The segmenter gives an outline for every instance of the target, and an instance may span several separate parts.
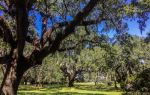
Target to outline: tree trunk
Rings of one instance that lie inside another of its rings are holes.
[[[75,73],[71,75],[71,73],[68,77],[68,87],[73,87],[74,85],[75,78],[76,76],[76,72],[73,72]]]
[[[115,78],[114,83],[115,89],[118,89],[117,84],[117,82]]]
[[[118,89],[117,84],[116,73],[114,75],[114,83],[115,89]]]
[[[16,15],[16,26],[17,24],[16,28],[17,40],[17,44],[13,43],[9,57],[11,58],[7,59],[8,63],[6,63],[6,68],[4,69],[6,69],[4,73],[4,77],[1,85],[0,91],[0,95],[17,95],[17,91],[22,77],[24,73],[28,68],[25,58],[23,56],[23,52],[25,44],[25,39],[27,34],[29,22],[28,21],[28,7],[27,9],[28,2],[25,0],[19,1],[21,0],[15,0],[17,1],[13,1],[11,2],[15,2],[16,12],[15,17]]]
[[[15,60],[10,63],[12,64],[7,65],[5,75],[4,73],[4,77],[1,85],[0,91],[0,95],[17,95],[17,91],[22,77],[24,73],[27,69],[25,68],[26,66],[22,64],[17,63],[17,61]]]
[[[106,78],[107,83],[109,79],[109,73],[107,71]]]
[[[88,82],[90,82],[92,78],[91,71],[88,72],[89,75]]]
[[[97,71],[96,74],[95,81],[95,85],[99,84],[98,83],[99,71]]]
[[[69,79],[68,82],[68,87],[73,87],[74,85],[74,79]]]

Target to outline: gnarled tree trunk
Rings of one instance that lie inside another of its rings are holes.
[[[9,58],[7,60],[8,62],[4,65],[6,65],[5,68],[6,69],[4,73],[4,78],[1,85],[0,91],[0,95],[17,95],[18,86],[19,86],[21,79],[24,73],[27,69],[27,64],[24,56],[23,53],[24,48],[26,39],[25,41],[25,39],[27,34],[29,24],[28,19],[28,2],[25,0],[20,1],[20,0],[10,2],[12,3],[10,7],[12,7],[11,6],[15,8],[14,12],[16,13],[12,15],[15,15],[16,17],[16,33],[17,41],[14,40],[14,43],[11,42],[11,51],[9,55],[8,54]]]
[[[0,95],[17,95],[17,91],[22,77],[25,71],[28,69],[27,64],[26,62],[25,64],[25,61],[21,59],[17,61],[16,59],[13,60],[9,63],[11,64],[7,64],[5,65],[5,69],[6,69],[4,73],[4,77],[1,85],[0,91]]]

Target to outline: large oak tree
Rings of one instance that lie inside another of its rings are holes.
[[[0,36],[5,43],[9,44],[9,51],[0,56],[0,64],[3,64],[4,78],[0,90],[0,95],[16,95],[17,93],[18,87],[22,77],[25,71],[32,67],[36,65],[40,65],[45,57],[58,51],[63,51],[67,48],[72,48],[76,46],[68,47],[63,47],[62,43],[65,38],[72,34],[76,31],[76,27],[81,26],[85,26],[86,30],[92,29],[93,30],[97,30],[96,26],[88,26],[90,25],[97,24],[105,21],[105,26],[104,30],[108,30],[112,28],[112,27],[116,29],[118,34],[124,31],[127,25],[121,21],[125,18],[132,17],[136,18],[137,16],[139,21],[141,30],[143,29],[144,23],[147,19],[147,15],[140,10],[146,10],[147,13],[149,6],[140,7],[146,3],[141,3],[136,0],[132,0],[132,2],[128,2],[128,0],[0,0],[0,7],[2,14],[0,18]],[[41,17],[41,25],[41,35],[37,36],[31,34],[35,33],[36,24],[40,23],[35,19]],[[33,45],[32,51],[26,54],[24,50],[27,44],[25,43],[29,43]]]

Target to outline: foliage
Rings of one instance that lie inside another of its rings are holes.
[[[57,51],[62,52],[67,51],[61,55],[60,59],[64,59],[63,64],[66,60],[66,64],[61,65],[61,70],[68,74],[69,76],[74,75],[73,77],[67,77],[73,81],[77,71],[83,70],[89,73],[89,77],[94,72],[96,76],[96,81],[100,74],[105,74],[105,76],[112,76],[108,72],[112,70],[113,72],[117,73],[118,81],[121,83],[126,81],[129,75],[138,74],[136,73],[139,69],[139,58],[144,57],[149,63],[149,54],[146,53],[146,51],[142,52],[135,48],[139,46],[134,41],[133,37],[126,32],[128,29],[128,23],[125,22],[126,19],[137,19],[137,23],[139,24],[139,28],[142,32],[146,26],[146,22],[149,18],[147,13],[150,11],[149,6],[149,0],[93,0],[1,0],[0,5],[0,12],[2,12],[2,16],[0,16],[0,41],[2,38],[2,42],[0,48],[0,52],[4,52],[0,56],[0,63],[4,69],[4,76],[1,89],[0,90],[0,94],[16,95],[20,81],[26,71],[31,68],[34,68],[35,72],[31,70],[26,73],[27,78],[34,77],[34,81],[38,82],[43,83],[43,81],[49,81],[53,80],[59,81],[62,76],[58,68],[61,62],[58,64],[51,56],[45,61],[44,59],[49,55],[55,55]],[[117,45],[113,46],[114,44],[108,41],[110,39],[105,35],[102,34],[111,30],[115,30]],[[145,45],[147,50],[149,46],[141,42],[142,46],[140,46],[139,49]],[[99,25],[103,26],[101,30],[99,30]],[[49,67],[49,65],[57,67],[53,68]],[[54,72],[52,73],[47,73],[47,71]],[[68,71],[72,72],[74,73],[68,73]],[[35,66],[42,65],[39,67]],[[67,57],[69,56],[71,52],[71,56]],[[134,49],[136,50],[134,53]]]
[[[61,73],[59,66],[57,57],[52,57],[48,56],[46,59],[45,57],[44,64],[39,66],[33,67],[33,68],[29,70],[25,73],[22,81],[25,82],[25,80],[31,84],[35,84],[40,85],[48,84],[53,83],[51,84],[56,83],[62,83],[62,80],[60,80],[64,77],[63,76]]]
[[[150,71],[150,68],[143,70],[137,77],[133,87],[136,89],[134,90],[138,90],[142,92],[150,92],[150,73],[149,75]]]

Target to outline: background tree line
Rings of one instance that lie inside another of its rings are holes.
[[[43,65],[37,66],[34,67],[25,73],[22,79],[22,84],[28,85],[26,84],[32,84],[36,86],[43,86],[49,84],[64,84],[68,86],[73,86],[74,82],[94,82],[96,86],[99,83],[107,83],[114,84],[115,88],[118,88],[117,84],[119,83],[122,89],[127,89],[125,88],[127,84],[133,84],[136,80],[136,79],[139,74],[150,66],[149,64],[150,60],[149,61],[150,54],[149,47],[150,49],[150,44],[147,39],[150,38],[148,34],[146,38],[143,37],[133,36],[126,33],[120,36],[116,37],[110,43],[110,38],[106,35],[101,36],[101,37],[96,34],[92,34],[88,35],[86,33],[73,35],[71,37],[64,41],[64,45],[71,45],[77,43],[81,38],[83,42],[77,45],[76,48],[66,49],[66,51],[61,53],[62,52],[58,52],[45,58],[44,63]],[[8,45],[3,45],[6,43],[1,43],[1,47],[6,49]],[[29,44],[26,49],[27,54],[29,52],[31,48]],[[1,72],[1,77],[3,77],[3,75]],[[101,40],[101,43],[97,42]],[[91,38],[90,40],[88,39]]]

